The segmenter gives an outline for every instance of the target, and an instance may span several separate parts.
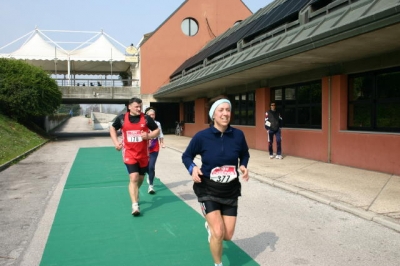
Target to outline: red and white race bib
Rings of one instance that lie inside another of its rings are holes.
[[[235,166],[228,165],[226,166],[216,167],[212,169],[211,173],[210,174],[210,179],[216,182],[221,183],[228,183],[237,178],[238,176]]]
[[[127,131],[126,134],[127,138],[127,142],[139,142],[143,141],[142,137],[141,136],[141,131],[139,130],[129,130],[131,131]]]

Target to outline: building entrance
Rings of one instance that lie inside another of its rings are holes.
[[[163,133],[166,134],[174,134],[175,132],[176,122],[179,121],[179,103],[165,103],[153,102],[149,105],[156,109],[156,120],[160,122],[162,127]]]

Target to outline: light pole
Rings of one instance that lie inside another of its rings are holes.
[[[111,79],[113,74],[112,63],[113,65],[112,58],[112,47],[111,50],[111,57],[110,61],[111,71]]]
[[[57,59],[56,45],[55,48],[55,56],[54,60],[55,66],[55,75],[57,79],[57,63],[58,57]]]

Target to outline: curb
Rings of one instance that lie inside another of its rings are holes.
[[[298,187],[279,181],[275,180],[251,171],[249,171],[254,179],[267,184],[271,186],[279,188],[289,192],[303,196],[326,205],[328,205],[336,209],[347,212],[366,220],[374,222],[391,229],[396,231],[400,233],[400,223],[395,220],[395,219],[379,214],[356,207],[353,206],[346,203],[334,200],[311,191],[305,190],[302,188]],[[173,147],[167,147],[178,152],[183,153],[183,151]]]
[[[51,140],[46,140],[46,141],[20,155],[9,161],[1,165],[0,166],[0,172],[1,172],[6,169],[17,161],[35,151],[41,147],[49,142]]]
[[[332,207],[336,209],[350,213],[363,219],[377,223],[383,226],[387,227],[400,233],[400,224],[395,219],[379,214],[356,207],[343,202],[333,200],[329,198],[307,190],[285,183],[271,179],[267,177],[250,171],[253,178],[261,182],[287,191],[296,194],[303,196],[321,203]]]

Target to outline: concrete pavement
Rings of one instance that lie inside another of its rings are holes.
[[[399,235],[387,227],[400,233],[400,177],[396,176],[335,165],[288,156],[281,160],[271,160],[265,151],[250,150],[251,157],[249,165],[250,175],[254,182],[248,182],[243,187],[244,197],[241,206],[241,215],[235,238],[235,242],[262,265],[296,265],[306,260],[313,261],[315,265],[376,265],[374,258],[386,265],[398,265],[393,262],[398,257]],[[93,133],[87,125],[87,118],[75,117],[58,130],[60,138],[45,145],[19,163],[0,172],[0,222],[1,226],[0,235],[0,265],[39,265],[43,251],[69,171],[79,149],[83,147],[96,147],[113,146],[107,132],[99,132]],[[160,170],[169,167],[168,171],[162,173],[163,182],[193,208],[199,212],[198,204],[192,192],[190,179],[179,160],[180,154],[187,146],[191,138],[166,134],[165,141],[167,148],[161,154],[157,164]],[[323,204],[355,214],[345,216],[342,212],[333,212]],[[343,264],[344,260],[352,258],[356,254],[362,257],[358,264],[353,261]],[[381,224],[385,227],[375,225],[357,217]],[[267,209],[269,214],[254,217]],[[336,262],[321,264],[326,258]],[[62,135],[74,135],[74,138],[63,138]],[[334,256],[332,256],[332,244],[336,247]],[[75,131],[81,125],[80,134]],[[285,264],[285,260],[295,260]],[[169,162],[172,157],[175,163]],[[314,233],[318,230],[318,238]]]
[[[250,149],[249,169],[251,177],[268,184],[312,199],[358,216],[368,220],[376,222],[400,232],[400,176],[327,163],[285,155],[283,160],[269,159],[269,154],[265,151]],[[90,137],[101,135],[108,136],[108,129],[93,131],[92,127],[88,118],[79,116],[71,119],[66,123],[56,129],[55,133],[60,136],[83,135]],[[183,136],[165,135],[165,143],[171,148],[183,153],[191,138]],[[1,167],[0,171],[6,168],[12,161]]]
[[[333,207],[353,214],[360,217],[380,224],[400,232],[400,176],[337,165],[291,156],[284,156],[284,160],[273,159],[269,159],[269,153],[265,151],[250,149],[250,159],[248,167],[250,172],[250,177],[273,186],[304,196]],[[183,152],[192,138],[182,136],[166,135],[165,140],[167,147]]]

